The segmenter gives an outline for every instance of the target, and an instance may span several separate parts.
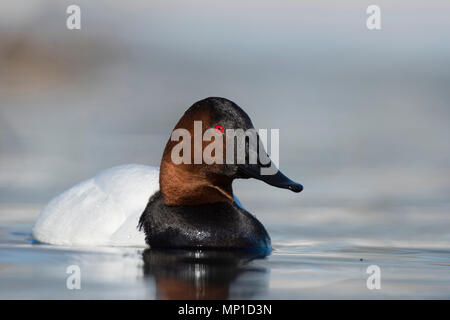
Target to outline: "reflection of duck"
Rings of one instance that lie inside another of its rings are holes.
[[[174,250],[146,249],[143,254],[144,266],[144,275],[154,278],[156,286],[158,299],[229,299],[231,285],[239,278],[249,277],[252,281],[250,286],[238,286],[232,296],[243,299],[249,299],[267,288],[266,268],[250,268],[246,265],[252,260],[264,258],[264,253],[237,251],[193,250]]]
[[[175,127],[188,133],[195,141],[186,149],[192,164],[176,164],[171,156],[175,148],[179,143],[171,139],[167,142],[162,159],[160,172],[157,168],[135,165],[121,166],[104,171],[95,177],[72,188],[50,202],[40,215],[33,229],[33,237],[37,240],[48,243],[69,245],[73,244],[90,245],[145,245],[144,238],[151,247],[182,248],[191,247],[228,248],[261,248],[270,249],[270,239],[263,225],[237,203],[233,194],[232,183],[234,179],[245,178],[256,178],[276,187],[289,189],[298,193],[303,189],[300,184],[293,182],[277,169],[272,174],[264,175],[261,170],[271,164],[262,165],[259,161],[252,165],[248,159],[255,155],[259,159],[268,157],[261,143],[248,139],[245,146],[245,163],[239,164],[236,157],[231,165],[228,160],[221,164],[196,164],[196,121],[202,121],[200,134],[204,137],[207,129],[220,128],[221,133],[229,129],[255,130],[247,114],[236,104],[224,98],[207,98],[196,103],[186,111]],[[200,139],[200,155],[204,155],[206,148],[210,146]],[[227,139],[223,139],[224,154],[227,154]],[[141,232],[136,229],[139,220]],[[236,156],[234,148],[230,155]]]

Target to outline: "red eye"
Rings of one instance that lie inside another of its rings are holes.
[[[215,128],[217,133],[223,133],[224,129],[221,125],[216,125]]]

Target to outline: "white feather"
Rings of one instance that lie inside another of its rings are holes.
[[[159,190],[159,168],[141,165],[131,164],[111,168],[101,172],[93,178],[80,183],[50,201],[40,214],[33,228],[33,238],[41,242],[62,245],[89,245],[146,246],[144,233],[137,229],[139,219],[146,206],[150,196]]]

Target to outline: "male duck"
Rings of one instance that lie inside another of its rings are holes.
[[[62,245],[98,245],[143,246],[147,243],[153,248],[255,248],[270,249],[270,237],[262,224],[242,207],[232,191],[232,183],[235,178],[256,178],[274,186],[299,192],[304,188],[299,184],[292,181],[277,169],[274,175],[261,175],[262,164],[249,164],[247,160],[244,164],[175,164],[171,158],[172,149],[178,143],[170,138],[164,150],[160,169],[141,165],[125,165],[105,170],[93,178],[79,184],[53,199],[44,209],[38,218],[33,228],[33,238],[41,242]],[[185,129],[194,136],[194,121],[202,121],[204,130],[209,128],[254,130],[252,122],[248,116],[240,107],[230,100],[215,97],[198,101],[187,110],[174,129]],[[265,154],[265,149],[255,147],[246,143],[246,157],[252,152]],[[204,141],[201,148],[205,148]]]

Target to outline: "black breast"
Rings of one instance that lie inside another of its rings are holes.
[[[146,242],[153,248],[199,248],[197,247],[220,249],[255,249],[270,250],[270,237],[262,224],[253,216],[233,203],[219,203],[190,206],[166,206],[160,192],[156,192],[150,199],[139,221],[139,228],[146,233]]]

